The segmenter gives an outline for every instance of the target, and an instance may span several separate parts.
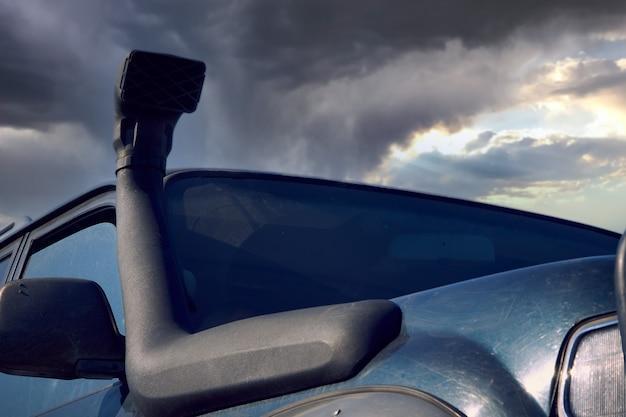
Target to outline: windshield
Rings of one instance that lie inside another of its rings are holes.
[[[493,273],[553,261],[587,256],[611,254],[615,252],[618,235],[574,224],[469,202],[360,186],[352,186],[323,181],[261,175],[227,177],[208,173],[184,176],[169,181],[166,190],[172,237],[187,292],[190,309],[198,319],[200,328],[206,328],[242,318],[305,307],[369,299],[386,299]]]

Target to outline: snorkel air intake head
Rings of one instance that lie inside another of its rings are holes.
[[[206,67],[203,62],[168,55],[134,50],[130,53],[123,64],[119,83],[116,87],[116,118],[114,140],[114,146],[117,156],[117,170],[130,165],[144,165],[165,171],[165,163],[172,146],[172,137],[175,125],[182,113],[191,113],[195,111],[201,94]]]

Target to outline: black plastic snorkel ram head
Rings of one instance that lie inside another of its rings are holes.
[[[114,145],[117,155],[118,169],[134,164],[146,165],[165,170],[166,158],[171,149],[174,128],[182,113],[191,113],[195,111],[202,91],[206,66],[203,62],[162,54],[140,51],[132,51],[123,64],[119,83],[116,89],[116,105],[117,115]]]

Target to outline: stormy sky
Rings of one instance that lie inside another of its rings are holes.
[[[496,203],[573,219],[618,231],[626,226],[626,1],[551,0],[504,1],[498,0],[414,0],[188,1],[24,1],[0,0],[0,203],[0,223],[44,213],[69,198],[113,178],[114,158],[111,143],[113,111],[111,93],[120,62],[131,48],[165,52],[204,60],[209,70],[198,112],[180,121],[169,167],[223,167],[282,172],[379,184]]]

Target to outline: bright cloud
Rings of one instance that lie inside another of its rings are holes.
[[[618,230],[626,226],[626,216],[616,214],[619,206],[626,214],[626,197],[622,197],[626,180],[626,44],[620,58],[606,59],[562,51],[563,55],[544,60],[535,60],[517,73],[518,80],[508,92],[507,104],[494,111],[483,112],[469,120],[462,129],[452,132],[440,127],[415,132],[407,145],[393,145],[384,161],[366,175],[368,181],[429,192],[480,200],[569,218]]]

